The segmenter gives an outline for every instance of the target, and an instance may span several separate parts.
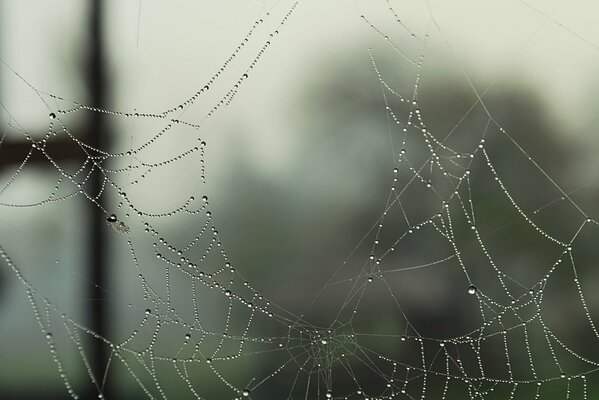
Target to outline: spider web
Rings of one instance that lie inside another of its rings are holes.
[[[183,398],[488,399],[593,398],[599,361],[596,356],[598,333],[586,292],[591,285],[579,278],[592,258],[587,253],[597,222],[574,200],[575,189],[567,192],[520,143],[519,135],[500,124],[484,94],[464,71],[471,102],[452,125],[441,124],[420,92],[430,41],[444,35],[430,10],[421,30],[403,21],[400,10],[387,0],[385,21],[376,21],[367,14],[355,16],[394,54],[392,63],[370,48],[367,54],[379,93],[391,163],[383,172],[379,212],[345,259],[333,264],[324,262],[313,282],[319,289],[300,307],[290,309],[258,288],[260,283],[247,278],[243,260],[230,257],[214,214],[207,155],[210,151],[210,121],[225,113],[270,48],[278,43],[299,2],[277,4],[277,15],[269,15],[269,34],[256,34],[266,21],[260,17],[215,73],[178,104],[161,111],[101,109],[39,90],[2,60],[2,67],[40,102],[49,120],[46,136],[33,138],[3,104],[4,136],[13,135],[27,139],[32,146],[20,165],[1,183],[0,200],[4,211],[51,210],[76,201],[92,203],[106,218],[116,242],[110,256],[129,282],[125,294],[108,293],[118,308],[128,305],[113,337],[101,337],[56,294],[52,297],[37,289],[35,270],[20,265],[19,256],[2,244],[0,254],[23,286],[59,376],[71,398],[80,398],[82,371],[102,399],[106,382],[113,379],[148,398]],[[98,113],[108,120],[135,125],[135,135],[115,149],[94,148],[71,131],[85,113]],[[37,151],[54,167],[53,180],[42,185],[50,194],[14,201],[10,196]],[[68,138],[86,160],[75,168],[56,162],[45,147],[59,138]],[[90,338],[110,348],[110,360],[104,371],[92,371],[87,354]],[[102,172],[102,191],[94,192],[89,183],[93,171]],[[524,264],[512,255],[529,248],[536,257]],[[573,305],[567,316],[556,316],[561,302]],[[72,348],[78,355],[76,362],[67,361],[60,355]],[[242,62],[241,74],[230,66]],[[512,235],[525,238],[514,244]],[[536,195],[526,195],[532,184]]]

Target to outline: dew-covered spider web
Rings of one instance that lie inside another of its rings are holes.
[[[14,236],[9,245],[0,242],[1,263],[20,281],[37,321],[38,339],[45,341],[58,378],[71,398],[81,398],[85,386],[92,385],[101,399],[107,385],[126,387],[129,398],[183,399],[591,399],[599,395],[599,346],[596,260],[597,222],[578,196],[581,187],[562,181],[560,162],[540,151],[550,143],[528,131],[544,131],[544,126],[511,124],[507,108],[522,108],[527,119],[527,103],[493,96],[453,59],[463,90],[431,89],[440,70],[427,67],[429,58],[448,56],[452,44],[435,17],[435,7],[388,0],[351,8],[370,43],[362,47],[362,58],[368,65],[367,81],[341,80],[347,91],[331,98],[358,96],[351,88],[370,87],[376,94],[371,103],[380,133],[363,130],[359,152],[376,151],[384,166],[368,179],[376,189],[358,194],[376,205],[348,251],[315,257],[317,265],[306,265],[304,279],[284,279],[277,290],[269,288],[228,243],[217,212],[228,213],[219,203],[249,202],[242,186],[227,199],[213,195],[216,174],[209,163],[213,137],[226,134],[212,129],[214,119],[227,118],[237,97],[264,64],[268,64],[271,48],[285,45],[285,32],[304,3],[283,1],[267,5],[211,76],[198,78],[187,86],[190,95],[163,109],[141,109],[134,103],[117,108],[102,108],[46,91],[3,59],[0,68],[17,89],[33,96],[27,112],[48,118],[44,135],[32,135],[23,116],[12,114],[9,98],[0,105],[2,136],[0,148],[17,139],[27,142],[27,155],[1,175],[0,204],[2,217],[34,224],[40,216],[91,205],[105,220],[111,243],[109,257],[126,289],[123,293],[104,288],[111,307],[120,313],[108,338],[89,329],[87,320],[61,294],[42,291],[38,264],[27,265],[25,251],[42,245],[3,219],[2,237]],[[76,127],[92,113],[117,127],[118,140],[108,148],[95,148]],[[543,10],[530,5],[542,18],[596,54],[596,45]],[[22,181],[35,157],[46,160],[48,171],[32,190],[24,190]],[[82,162],[60,162],[48,148],[57,140],[69,142]],[[98,372],[89,363],[90,347],[100,342],[110,354],[105,368]],[[96,172],[102,177],[99,192],[89,183]],[[284,298],[286,291],[305,296],[297,303]],[[337,189],[328,186],[309,195],[317,198]],[[332,206],[329,217],[352,220],[353,214],[339,216]],[[343,158],[351,145],[335,142]],[[283,276],[288,265],[267,266]],[[302,276],[302,266],[289,262],[296,270],[289,276]],[[368,142],[382,139],[382,146],[368,148]],[[84,273],[70,270],[79,279]]]

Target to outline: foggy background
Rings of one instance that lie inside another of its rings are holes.
[[[300,314],[309,300],[317,300],[307,315],[314,324],[334,319],[347,292],[332,285],[317,299],[316,294],[349,255],[352,263],[340,280],[350,277],[371,252],[368,246],[355,247],[383,212],[393,176],[394,159],[389,146],[389,127],[382,90],[368,53],[370,48],[387,83],[404,96],[411,96],[417,71],[359,16],[364,15],[390,38],[393,45],[417,57],[425,47],[418,99],[427,127],[441,139],[465,116],[449,144],[466,152],[475,148],[488,119],[480,104],[467,112],[476,99],[472,84],[492,115],[592,219],[598,217],[597,71],[599,67],[599,5],[591,1],[429,1],[430,5],[391,1],[415,39],[395,21],[385,1],[302,1],[244,82],[232,103],[202,124],[200,133],[206,142],[206,185],[198,189],[199,164],[194,160],[181,171],[166,169],[127,194],[136,205],[173,208],[184,196],[208,194],[215,223],[230,259],[260,293],[287,310]],[[192,95],[225,61],[256,19],[263,19],[246,51],[199,104],[183,113],[182,120],[199,121],[241,73],[290,5],[279,1],[102,1],[108,108],[128,112],[162,112]],[[2,0],[0,10],[0,70],[1,130],[14,120],[35,139],[47,132],[49,110],[15,72],[40,91],[87,104],[89,96],[84,75],[90,2],[58,0],[50,3]],[[66,201],[28,208],[0,207],[0,243],[36,288],[77,321],[86,321],[89,289],[87,201],[81,196]],[[66,398],[66,393],[24,291],[11,270],[2,262],[0,281],[0,398]],[[564,249],[547,241],[522,221],[499,189],[479,153],[472,167],[472,197],[488,247],[501,269],[532,288]],[[466,292],[467,284],[456,264],[389,273],[386,277],[397,285],[403,310],[422,336],[439,339],[462,335],[480,326],[479,309]],[[584,219],[512,143],[494,129],[487,132],[487,150],[500,177],[526,213],[549,204],[535,221],[560,240],[568,241]],[[108,228],[106,289],[109,330],[118,341],[138,324],[131,314],[145,309],[125,241]],[[554,276],[543,297],[544,316],[560,339],[594,361],[599,350],[568,268]],[[375,279],[375,289],[363,298],[363,312],[355,322],[362,332],[414,335]],[[573,252],[591,318],[597,320],[596,224],[582,231]],[[57,176],[55,168],[26,168],[0,197],[1,203],[31,203],[47,198]],[[111,137],[110,153],[125,152],[162,128],[154,119],[106,117]],[[450,247],[429,232],[398,245],[399,256],[390,257],[388,267],[423,264],[443,257]],[[490,295],[501,297],[491,270],[483,253],[475,251],[465,257],[479,288]],[[63,327],[58,350],[77,388],[89,382],[76,347],[68,346]],[[417,221],[431,217],[439,205],[416,190],[406,192],[405,211]],[[196,220],[160,221],[168,236],[188,241],[198,229]],[[112,383],[115,398],[145,398],[125,370]],[[363,342],[415,365],[416,348],[401,352],[381,338],[378,343]],[[407,229],[396,213],[381,239],[388,246]],[[524,375],[530,372],[522,337],[516,337],[512,356]],[[65,125],[83,139],[88,112],[65,116]],[[221,320],[227,309],[205,298],[208,320]],[[207,398],[225,397],[222,382],[205,381]],[[231,369],[272,371],[277,364],[249,362]],[[569,375],[585,371],[580,362],[559,354]],[[188,142],[151,150],[156,159],[187,147]],[[175,393],[178,376],[172,370],[158,378]],[[456,237],[471,241],[468,223],[456,221]],[[0,182],[4,187],[19,164],[1,167]],[[552,356],[546,351],[538,351],[539,376]],[[283,381],[270,386],[274,397],[290,390]],[[489,372],[506,362],[489,354]],[[104,199],[115,209],[120,198],[112,191]],[[190,290],[174,290],[174,296],[190,302]],[[537,326],[530,331],[531,341],[545,341]],[[24,138],[16,129],[7,129],[6,140]],[[132,160],[123,157],[110,166],[124,167]],[[165,277],[147,273],[159,288]],[[597,378],[588,379],[590,394],[597,390]],[[131,176],[120,173],[118,180],[126,187]],[[404,107],[389,95],[389,103],[399,111]],[[577,383],[571,398],[583,398]],[[400,170],[402,179],[414,176],[408,169]],[[141,235],[131,223],[133,242]],[[139,244],[140,254],[151,254],[149,250]],[[62,109],[65,103],[58,101],[50,106]],[[503,343],[493,343],[501,355]],[[420,40],[429,34],[426,48]]]

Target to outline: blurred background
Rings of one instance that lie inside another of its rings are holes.
[[[173,210],[189,196],[209,198],[210,210],[228,258],[255,290],[286,312],[302,316],[314,327],[334,327],[338,348],[329,351],[335,395],[355,394],[358,388],[373,396],[384,396],[385,379],[360,362],[348,374],[337,358],[357,343],[404,364],[396,375],[406,378],[405,366],[421,367],[419,336],[438,347],[438,341],[467,335],[482,325],[481,314],[508,307],[501,326],[489,326],[487,348],[482,349],[486,375],[509,380],[501,331],[530,317],[525,330],[515,329],[507,335],[513,374],[524,382],[544,381],[541,398],[583,398],[583,374],[591,369],[599,350],[597,333],[591,323],[599,318],[599,270],[596,262],[599,174],[597,122],[599,50],[598,5],[591,1],[435,1],[420,5],[402,1],[302,1],[282,27],[278,25],[293,3],[257,0],[228,2],[71,0],[47,2],[1,0],[0,5],[0,245],[35,289],[42,329],[22,285],[5,259],[0,269],[0,398],[61,399],[68,395],[44,335],[50,325],[59,358],[81,399],[98,397],[78,348],[72,341],[72,324],[61,321],[61,313],[118,344],[140,326],[141,316],[149,306],[127,240],[105,223],[106,215],[68,181],[55,185],[62,174],[31,146],[55,128],[48,115],[81,104],[128,113],[159,113],[177,106],[205,85],[225,62],[256,21],[261,21],[237,58],[198,101],[178,118],[202,125],[198,133],[207,144],[204,156],[156,169],[147,179],[135,170],[108,174],[128,196],[109,186],[100,198],[105,210],[124,218],[128,203],[152,213]],[[410,107],[384,88],[373,66],[370,53],[387,85],[410,101],[417,85],[418,107],[430,133],[463,155],[475,151],[482,137],[496,173],[521,209],[554,241],[539,233],[512,205],[479,152],[470,164],[440,153],[456,174],[470,170],[470,188],[460,187],[462,199],[471,199],[488,254],[480,249],[458,202],[451,202],[454,234],[473,284],[487,297],[478,303],[466,292],[469,283],[455,259],[422,268],[410,269],[454,254],[446,239],[428,227],[405,239],[403,234],[437,213],[443,204],[418,182],[403,191],[401,205],[390,207],[383,228],[373,230],[386,207],[396,167],[401,188],[426,161],[428,147],[414,135],[405,147],[407,158],[398,164],[402,132],[394,127],[388,105],[405,124]],[[165,121],[79,110],[58,116],[70,134],[53,135],[47,149],[63,170],[73,175],[87,159],[74,142],[75,138],[113,155],[102,168],[122,169],[139,160],[125,154],[160,132]],[[183,311],[191,313],[192,298],[200,303],[205,325],[220,330],[229,304],[214,295],[194,292],[184,276],[174,276],[167,286],[140,218],[133,214],[125,220],[144,277]],[[294,382],[296,367],[252,391],[252,398],[323,398],[329,384]],[[253,375],[268,376],[290,355],[268,357],[267,348],[257,348],[258,356],[215,366],[242,387]],[[120,364],[111,368],[104,394],[106,398],[148,398],[128,370]],[[198,145],[185,125],[144,154],[146,163],[159,161]],[[168,241],[189,243],[206,219],[165,217],[154,221]],[[298,325],[278,325],[259,319],[251,327],[252,335],[301,341]],[[207,369],[196,371],[202,397],[231,399],[236,395]],[[176,369],[165,367],[156,378],[172,398],[191,398]],[[208,118],[211,109],[245,72],[266,41],[270,44],[248,75],[232,102]],[[102,378],[109,355],[108,345],[84,339],[93,372]],[[185,326],[162,332],[157,354],[178,357]],[[374,248],[396,248],[371,273],[363,271]],[[522,303],[514,314],[494,267],[509,276],[507,286]],[[441,398],[445,380],[430,376],[428,398]],[[461,355],[467,374],[479,375],[472,349]],[[92,194],[102,185],[102,174],[90,170],[85,189]],[[250,316],[242,310],[232,316],[234,329],[242,331]],[[509,398],[512,385],[499,386],[484,398]],[[468,385],[458,381],[444,396],[459,399]],[[589,393],[599,393],[599,377],[589,373],[585,384]],[[523,384],[514,398],[532,398],[539,388]],[[421,376],[410,377],[409,395],[420,395]],[[62,201],[36,204],[56,192],[56,197],[77,194]],[[343,325],[356,308],[351,338]],[[562,256],[565,246],[576,235],[571,258]],[[541,304],[544,325],[535,318],[534,304]],[[591,362],[584,361],[558,345],[555,338]],[[563,257],[564,261],[541,286],[553,264]],[[353,286],[376,276],[364,292]],[[434,371],[437,350],[425,354]],[[424,55],[421,69],[406,61]],[[556,379],[562,373],[574,378],[566,384]],[[359,292],[359,306],[345,296]],[[404,334],[410,338],[402,346],[397,339]],[[501,133],[487,113],[510,135]]]

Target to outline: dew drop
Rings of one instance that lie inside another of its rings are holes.
[[[244,397],[248,397],[250,395],[250,391],[248,389],[244,389],[242,392],[242,394]]]
[[[49,118],[53,120],[54,119],[56,119],[56,114],[52,112],[52,113],[49,114]]]
[[[469,286],[467,290],[468,294],[472,295],[476,294],[477,290],[477,289],[474,285],[470,285],[472,286]]]

